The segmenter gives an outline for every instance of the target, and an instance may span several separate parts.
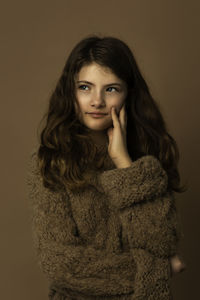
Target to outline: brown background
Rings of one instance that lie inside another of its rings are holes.
[[[200,48],[199,35],[200,17],[199,13],[200,7],[199,1],[168,0],[124,1],[111,0],[103,1],[88,0],[80,1],[50,1],[26,1],[1,1],[0,18],[1,42],[0,46],[1,52],[0,59],[2,83],[1,88],[1,195],[0,222],[1,234],[0,277],[0,298],[4,300],[47,300],[47,282],[36,264],[32,244],[29,212],[24,181],[27,159],[30,151],[37,140],[36,133],[37,128],[47,104],[48,98],[55,85],[70,51],[80,39],[91,33],[98,33],[115,36],[126,41],[134,52],[139,65],[149,85],[154,96],[159,103],[171,133],[178,143],[181,155],[179,166],[183,183],[188,182],[189,190],[183,194],[177,194],[179,210],[182,222],[184,236],[181,246],[183,256],[187,265],[187,271],[175,276],[172,283],[175,300],[197,299],[199,295],[199,227],[199,210],[200,206],[198,186],[199,182],[199,93],[199,58]]]

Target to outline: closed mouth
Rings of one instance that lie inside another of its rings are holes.
[[[89,113],[87,114],[99,115],[99,116],[103,115],[107,115],[108,114],[98,113]]]

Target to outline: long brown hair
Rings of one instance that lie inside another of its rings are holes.
[[[132,52],[125,42],[115,37],[106,36],[89,35],[78,43],[71,52],[67,60],[61,75],[53,92],[49,100],[48,110],[41,121],[45,120],[45,124],[40,134],[40,144],[37,152],[40,171],[42,175],[44,185],[54,191],[64,188],[74,189],[78,187],[83,187],[87,185],[87,180],[90,175],[88,166],[94,165],[98,168],[103,167],[104,157],[99,155],[96,147],[89,136],[89,129],[79,121],[75,109],[75,101],[77,101],[75,94],[75,77],[84,65],[88,65],[94,62],[102,66],[110,68],[114,74],[127,83],[128,91],[127,97],[125,101],[126,105],[127,121],[127,148],[130,156],[133,161],[145,155],[153,155],[158,158],[168,175],[168,188],[176,192],[184,192],[186,189],[180,186],[180,177],[178,169],[179,151],[176,142],[167,130],[166,125],[157,103],[155,102],[141,73]]]

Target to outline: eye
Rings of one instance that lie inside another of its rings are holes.
[[[114,90],[118,92],[119,90],[116,88],[114,87],[110,87],[107,89],[116,89]]]
[[[86,85],[81,85],[80,84],[79,89],[84,90],[86,89],[82,87],[89,87]]]

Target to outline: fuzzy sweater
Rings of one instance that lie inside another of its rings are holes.
[[[68,191],[56,193],[51,191],[43,186],[42,179],[37,164],[37,146],[32,152],[28,161],[26,178],[27,186],[27,195],[31,210],[34,247],[40,267],[49,281],[49,299],[65,300],[69,299],[85,300],[116,299],[143,300],[167,300],[172,299],[170,286],[171,272],[169,257],[177,253],[179,240],[181,235],[174,195],[167,190],[168,178],[158,159],[151,155],[146,155],[132,162],[130,167],[117,169],[107,153],[105,160],[105,166],[103,170],[96,172],[87,189],[74,192]]]

